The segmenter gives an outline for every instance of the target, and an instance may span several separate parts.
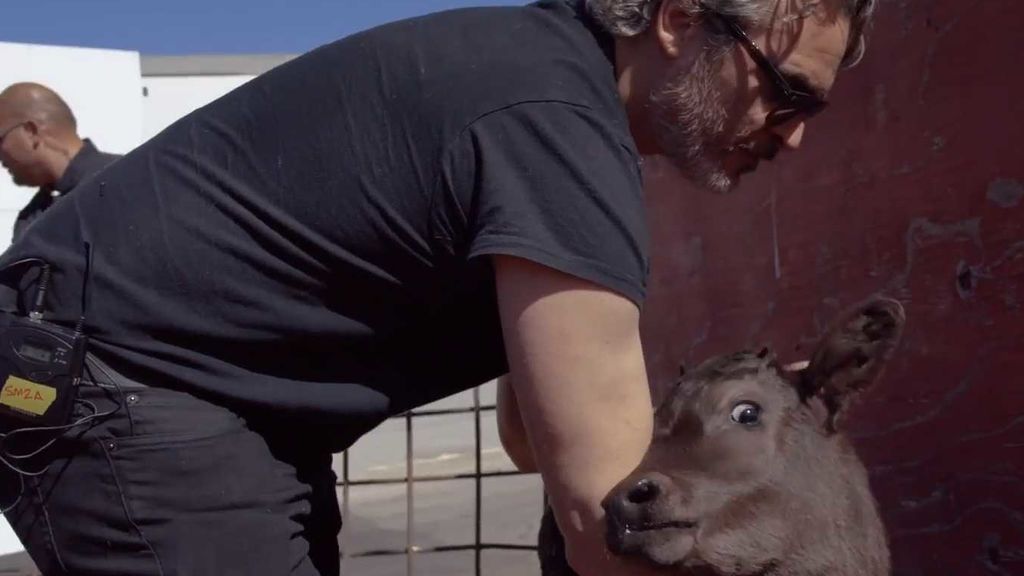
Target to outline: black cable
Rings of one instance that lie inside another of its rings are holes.
[[[41,319],[43,306],[45,302],[45,297],[49,282],[51,269],[48,261],[35,257],[28,257],[10,263],[0,267],[0,274],[1,274],[17,266],[31,263],[40,265],[42,269],[40,273],[40,277],[34,297],[34,301],[29,313],[29,317],[36,320]]]
[[[37,449],[27,454],[16,454],[4,448],[4,443],[15,434],[21,434],[33,432],[64,432],[88,423],[94,420],[112,415],[121,407],[119,402],[115,408],[101,414],[95,404],[90,401],[77,399],[74,403],[88,406],[91,413],[74,422],[65,425],[57,426],[23,428],[0,434],[0,454],[9,458],[18,460],[30,458],[39,454],[54,443],[60,436],[56,436]]]
[[[0,267],[0,272],[4,272],[11,268],[28,263],[37,263],[43,265],[48,265],[48,262],[40,258],[33,257],[29,257],[13,262],[2,267]]]
[[[19,475],[32,477],[44,474],[49,468],[49,464],[38,470],[31,470],[23,469],[11,462],[11,460],[24,460],[37,456],[49,448],[61,437],[63,433],[98,419],[107,417],[118,411],[123,406],[118,402],[115,407],[105,412],[100,412],[93,402],[82,400],[76,400],[76,403],[87,405],[92,413],[85,416],[72,423],[60,426],[38,427],[17,429],[0,435],[0,463]],[[4,443],[15,434],[21,434],[31,432],[42,432],[44,431],[55,431],[60,433],[31,452],[19,454],[12,452],[3,447]]]
[[[29,313],[29,317],[33,319],[40,319],[42,318],[45,301],[45,297],[49,284],[51,273],[51,268],[49,264],[44,262],[41,266],[40,274],[36,290],[34,303]]]
[[[81,299],[81,315],[75,327],[75,337],[82,335],[86,318],[86,314],[88,301],[87,297],[88,291],[88,286],[92,264],[92,255],[90,242],[84,242],[85,258],[85,268],[83,276]]]
[[[37,470],[31,470],[24,468],[12,461],[24,460],[37,456],[55,444],[62,436],[66,432],[75,428],[114,414],[123,407],[123,392],[118,384],[112,379],[113,386],[117,389],[122,401],[115,400],[115,406],[108,411],[100,412],[98,408],[92,401],[76,399],[75,404],[85,406],[89,409],[90,413],[69,424],[60,426],[33,427],[16,429],[6,433],[0,433],[0,464],[16,474],[19,479],[19,488],[18,495],[12,503],[0,509],[0,514],[5,514],[16,507],[21,501],[25,487],[25,477],[39,477],[50,469],[50,463]],[[4,446],[8,439],[16,434],[20,434],[47,431],[59,433],[29,453],[14,453],[8,450]],[[109,376],[109,372],[97,365],[104,372]]]
[[[49,469],[49,465],[45,466],[40,470],[32,471],[22,469],[8,461],[7,458],[0,454],[0,464],[2,464],[20,476],[37,477],[45,473]]]

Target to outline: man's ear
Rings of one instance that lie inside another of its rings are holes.
[[[651,21],[651,27],[655,34],[659,46],[666,56],[673,59],[683,54],[685,44],[692,34],[699,29],[701,15],[696,0],[664,0],[657,5]]]
[[[39,123],[33,120],[28,120],[22,125],[22,129],[26,131],[29,136],[34,149],[40,146],[42,139],[42,128]]]
[[[821,339],[811,359],[808,367],[800,373],[800,392],[804,399],[817,396],[823,401],[828,411],[826,427],[830,432],[835,430],[835,422],[854,397],[876,381],[889,357],[899,342],[905,321],[905,311],[898,301],[886,298],[876,297],[848,310],[839,317]]]

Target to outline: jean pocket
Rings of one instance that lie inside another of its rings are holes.
[[[235,574],[288,574],[294,558],[302,553],[291,550],[300,527],[294,519],[309,512],[308,488],[296,480],[295,469],[275,459],[264,439],[244,426],[227,426],[221,429],[206,428],[188,433],[150,434],[109,440],[109,454],[135,522],[154,544],[157,556],[167,573],[224,576]]]
[[[141,388],[121,392],[121,403],[129,426],[109,430],[116,444],[122,446],[142,447],[149,444],[157,445],[174,444],[215,437],[245,429],[247,424],[239,415],[228,409],[182,392],[159,388]]]

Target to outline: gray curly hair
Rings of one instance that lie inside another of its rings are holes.
[[[654,14],[662,1],[681,1],[677,0],[584,0],[587,10],[593,19],[611,34],[624,37],[636,36],[648,28]],[[850,39],[843,60],[843,65],[850,68],[861,59],[865,49],[864,35],[873,13],[877,0],[824,0],[833,3],[837,3],[843,14],[849,18],[851,23]],[[756,25],[763,23],[770,10],[775,4],[775,0],[690,0],[698,11],[707,11],[736,18],[747,24]],[[811,7],[823,0],[808,0],[804,7]]]

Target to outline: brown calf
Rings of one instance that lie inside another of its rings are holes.
[[[715,357],[683,376],[656,412],[653,442],[641,465],[610,493],[604,504],[608,520],[608,546],[613,552],[643,558],[682,574],[793,576],[888,576],[889,556],[885,532],[869,488],[866,470],[836,424],[854,396],[874,381],[901,336],[905,312],[897,301],[877,298],[844,313],[820,341],[806,370],[785,372],[768,351]],[[572,575],[564,559],[561,538],[549,510],[539,535],[543,576]]]

